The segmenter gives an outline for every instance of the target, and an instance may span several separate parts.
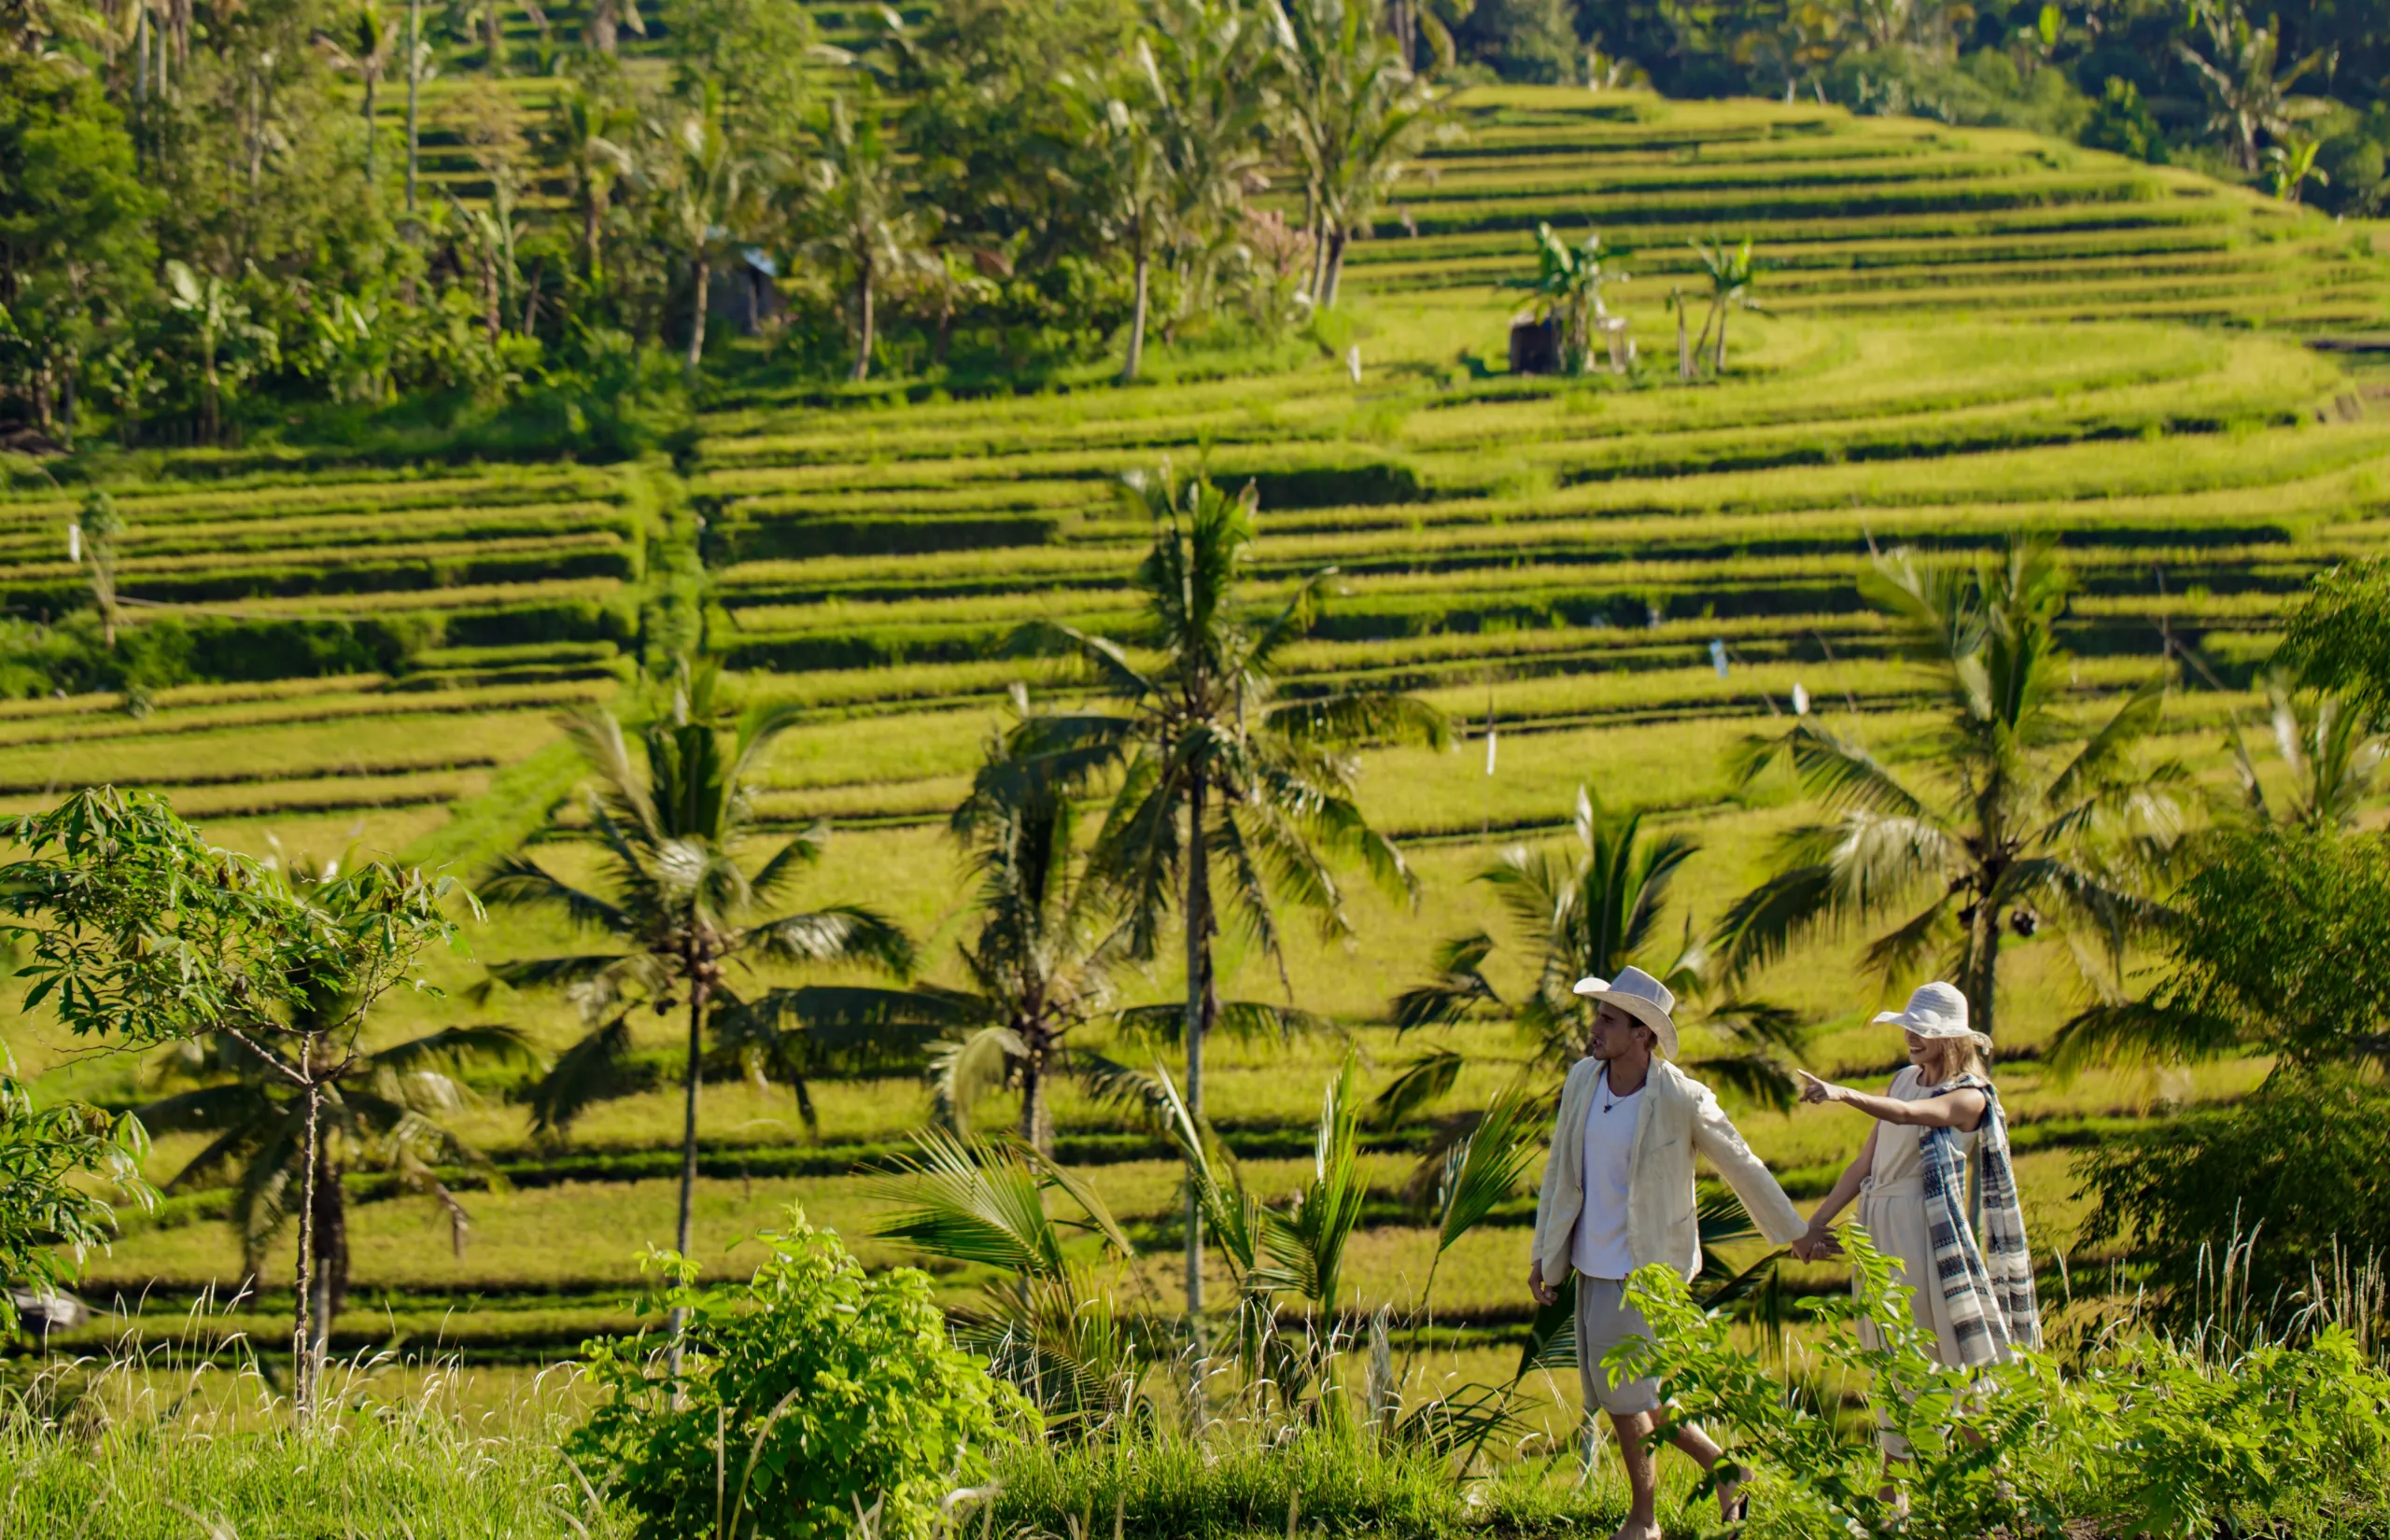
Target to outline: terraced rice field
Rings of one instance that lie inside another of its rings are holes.
[[[2383,273],[2355,232],[2173,175],[2018,139],[1793,108],[1510,91],[1476,100],[1477,131],[1396,200],[1420,230],[1359,247],[1361,379],[1329,357],[1256,378],[952,403],[813,407],[758,394],[720,403],[679,465],[368,472],[177,462],[191,473],[117,491],[131,524],[123,592],[178,610],[198,637],[258,638],[256,681],[164,692],[138,720],[113,699],[21,702],[0,710],[0,806],[97,777],[164,789],[232,843],[330,851],[347,838],[471,868],[528,830],[574,776],[549,717],[569,703],[616,697],[660,570],[694,539],[707,577],[705,628],[754,696],[805,708],[765,768],[764,813],[781,828],[827,818],[842,831],[805,897],[875,902],[948,951],[957,924],[955,856],[941,829],[1015,680],[1049,693],[1073,684],[996,647],[1025,619],[1118,627],[1133,619],[1126,576],[1146,536],[1114,497],[1118,475],[1166,458],[1259,490],[1261,595],[1329,565],[1341,585],[1316,637],[1289,656],[1299,685],[1375,679],[1424,692],[1467,727],[1460,749],[1370,754],[1365,805],[1410,846],[1426,889],[1415,912],[1361,894],[1355,945],[1299,949],[1297,997],[1347,1024],[1345,1041],[1220,1047],[1212,1101],[1264,1191],[1292,1185],[1321,1084],[1350,1043],[1374,1087],[1415,1049],[1376,1022],[1439,938],[1500,920],[1474,873],[1501,843],[1554,837],[1581,784],[1700,839],[1668,923],[1705,924],[1764,869],[1770,839],[1798,815],[1784,784],[1733,785],[1722,763],[1735,739],[1808,698],[1899,763],[1930,754],[1917,679],[1890,657],[1858,581],[1869,546],[1983,547],[2020,530],[2060,539],[2081,580],[2068,627],[2082,705],[2158,672],[2163,637],[2198,646],[2212,671],[2174,697],[2165,748],[2221,784],[2226,733],[2285,600],[2318,567],[2390,542],[2390,415],[2369,379],[2281,329],[2378,325]],[[415,1204],[361,1206],[354,1341],[436,1334],[499,1358],[550,1354],[624,1314],[638,1244],[668,1235],[676,1102],[661,1091],[613,1104],[555,1159],[496,1085],[457,1125],[499,1158],[513,1187],[469,1197],[476,1230],[461,1260]],[[1646,358],[1674,359],[1660,311],[1679,232],[1713,226],[1759,237],[1767,316],[1736,316],[1725,381],[1512,379],[1500,366],[1511,303],[1491,282],[1523,268],[1534,210],[1565,225],[1588,208],[1642,245],[1626,306]],[[819,1085],[819,1145],[784,1094],[710,1086],[699,1250],[711,1269],[738,1270],[724,1246],[794,1198],[854,1235],[878,1199],[851,1165],[880,1155],[927,1111],[917,1084],[866,1079]],[[2062,947],[2046,937],[2009,952],[2005,1081],[2037,1243],[2064,1248],[2078,1216],[2068,1152],[2163,1105],[2239,1095],[2263,1066],[2222,1064],[2179,1079],[2048,1078],[2032,1057],[2078,998]],[[1820,1024],[1810,1060],[1824,1072],[1881,1079],[1893,1061],[1848,945],[1824,945],[1763,982]],[[1174,1199],[1160,1152],[1106,1111],[1065,1099],[1065,1142],[1167,1273]],[[95,1276],[164,1300],[236,1276],[238,1251],[204,1195],[129,1238]],[[1414,1299],[1427,1246],[1398,1197],[1421,1134],[1375,1135],[1379,1200],[1350,1270],[1362,1301]],[[1440,1274],[1438,1315],[1494,1340],[1518,1327],[1521,1200]],[[0,503],[0,581],[21,610],[73,602],[74,574],[56,559],[71,497]],[[1805,1197],[1823,1191],[1860,1130],[1814,1112],[1750,1116],[1752,1140]],[[121,1061],[69,1061],[36,1022],[10,1037],[59,1086],[133,1100],[143,1085]],[[1520,1046],[1492,1023],[1456,1032],[1473,1063],[1452,1104],[1482,1099],[1518,1068]],[[575,945],[554,924],[505,918],[473,935],[478,957],[517,957]],[[487,1010],[557,1046],[578,1029],[555,1001],[499,996]],[[456,1002],[408,999],[387,1029],[470,1017]],[[1230,991],[1274,989],[1272,969],[1230,946]],[[440,959],[432,976],[455,989],[480,976],[471,959]],[[641,1044],[668,1065],[673,1028],[654,1023]],[[1161,1000],[1178,986],[1166,967],[1139,987]],[[2203,263],[2228,276],[2194,304]]]

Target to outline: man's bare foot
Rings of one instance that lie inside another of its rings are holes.
[[[1613,1533],[1612,1540],[1662,1540],[1662,1529],[1655,1519],[1639,1521],[1630,1518]]]

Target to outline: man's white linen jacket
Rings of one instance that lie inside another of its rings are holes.
[[[1768,1169],[1749,1148],[1708,1088],[1664,1059],[1653,1058],[1643,1090],[1633,1099],[1637,1126],[1630,1162],[1628,1244],[1635,1267],[1665,1263],[1689,1280],[1701,1268],[1694,1181],[1694,1155],[1707,1155],[1771,1243],[1783,1244],[1805,1233],[1807,1225]],[[1589,1057],[1575,1064],[1565,1082],[1537,1213],[1533,1254],[1548,1285],[1556,1287],[1571,1267],[1574,1233],[1583,1202],[1584,1127],[1599,1078],[1601,1062]]]

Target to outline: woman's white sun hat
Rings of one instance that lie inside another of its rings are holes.
[[[1676,999],[1667,987],[1639,968],[1627,966],[1611,981],[1590,975],[1576,982],[1573,992],[1600,1003],[1614,1004],[1654,1031],[1660,1055],[1672,1059],[1679,1050],[1678,1031],[1671,1016]]]
[[[1967,1001],[1961,992],[1950,983],[1936,981],[1920,986],[1913,993],[1905,1011],[1879,1013],[1874,1019],[1877,1024],[1892,1023],[1919,1037],[1931,1039],[1958,1038],[1971,1035]]]

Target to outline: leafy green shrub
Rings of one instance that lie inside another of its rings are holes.
[[[657,1365],[658,1344],[647,1336],[594,1340],[584,1349],[590,1376],[603,1397],[587,1421],[565,1441],[568,1453],[633,1514],[643,1540],[746,1533],[754,1540],[804,1540],[849,1534],[862,1512],[879,1505],[878,1533],[895,1539],[926,1534],[947,1491],[984,1481],[992,1453],[1036,1426],[1037,1417],[1019,1393],[989,1377],[985,1363],[952,1347],[925,1273],[903,1268],[868,1276],[834,1234],[814,1229],[793,1206],[787,1231],[759,1236],[772,1253],[744,1289],[696,1287],[696,1263],[667,1252],[647,1258],[674,1281],[641,1311],[686,1310],[685,1354],[678,1385]]]

